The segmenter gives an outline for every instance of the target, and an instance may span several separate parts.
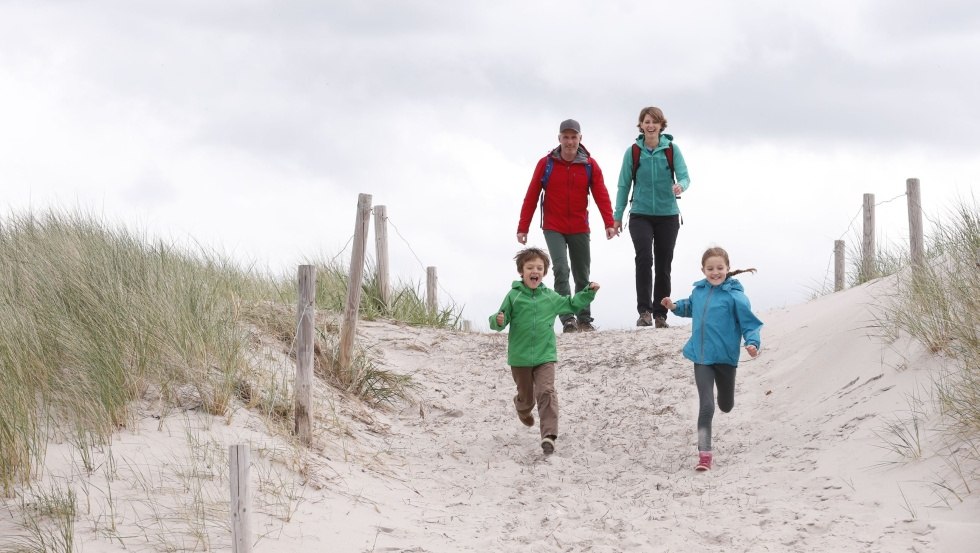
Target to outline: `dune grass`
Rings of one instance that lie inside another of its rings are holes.
[[[974,201],[973,205],[963,204],[940,224],[930,239],[927,262],[920,267],[911,267],[899,273],[898,282],[899,301],[888,308],[887,317],[890,323],[914,337],[934,353],[943,355],[950,359],[953,369],[936,380],[941,411],[953,420],[958,428],[974,435],[980,434],[980,281],[977,277],[980,272],[980,211]]]
[[[295,334],[295,276],[276,278],[240,268],[223,257],[207,251],[191,253],[122,228],[115,228],[89,214],[52,211],[41,214],[12,214],[0,222],[0,414],[0,493],[9,497],[14,489],[36,476],[50,439],[67,440],[79,449],[83,463],[91,449],[109,443],[112,433],[131,424],[133,401],[151,394],[167,404],[198,408],[210,414],[226,414],[231,403],[255,386],[248,384],[248,322],[290,344]],[[357,349],[355,355],[358,364],[349,375],[339,375],[332,338],[337,328],[320,328],[317,345],[324,359],[320,376],[330,383],[346,382],[345,390],[374,403],[406,395],[412,379],[375,368],[369,354]],[[414,288],[398,289],[391,310],[378,310],[369,280],[361,307],[363,316],[401,318],[410,324],[449,327],[459,322],[454,307],[429,314]],[[336,300],[346,296],[346,275],[338,265],[319,266],[317,311],[341,310]],[[279,397],[277,409],[288,403]]]
[[[876,267],[889,267],[896,276],[896,293],[893,301],[885,302],[878,307],[878,323],[887,336],[897,336],[903,332],[920,343],[929,351],[946,359],[945,370],[933,376],[933,396],[941,416],[940,426],[951,431],[946,438],[956,444],[938,453],[950,468],[947,475],[937,475],[933,490],[946,504],[951,496],[960,500],[976,488],[975,481],[980,476],[971,468],[980,462],[980,402],[980,278],[980,210],[975,202],[961,204],[946,215],[928,238],[925,263],[915,267],[906,253],[887,255]],[[925,414],[920,407],[909,407],[910,418],[888,422],[879,434],[885,448],[898,453],[901,458],[912,460],[922,457],[921,426]]]

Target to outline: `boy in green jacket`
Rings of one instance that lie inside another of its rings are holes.
[[[550,264],[549,256],[540,248],[525,248],[514,257],[521,280],[515,281],[497,313],[488,317],[491,330],[502,331],[509,323],[511,327],[508,339],[508,360],[517,389],[514,402],[520,421],[527,426],[533,426],[534,418],[531,412],[537,402],[540,420],[541,446],[545,454],[553,453],[558,433],[558,400],[554,384],[557,358],[556,338],[554,330],[554,320],[560,314],[577,313],[594,301],[599,285],[593,282],[573,296],[563,296],[548,288],[543,282]]]

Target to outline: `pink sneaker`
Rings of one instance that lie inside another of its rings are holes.
[[[700,451],[699,454],[699,460],[697,465],[695,468],[696,471],[705,471],[710,470],[712,461],[712,451]]]

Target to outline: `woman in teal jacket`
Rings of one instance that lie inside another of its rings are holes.
[[[673,136],[662,132],[668,125],[663,113],[658,107],[646,107],[641,110],[637,127],[643,132],[625,152],[620,172],[615,209],[613,215],[615,232],[621,232],[623,218],[632,186],[629,230],[635,252],[636,307],[639,315],[637,326],[667,327],[667,310],[660,305],[663,298],[671,294],[671,266],[680,225],[679,209],[676,198],[689,187],[690,181],[687,166],[680,149],[673,141]]]
[[[696,470],[710,470],[712,460],[711,439],[711,424],[714,412],[714,387],[718,390],[718,406],[725,414],[733,409],[736,369],[739,360],[740,344],[743,339],[750,357],[757,356],[760,346],[760,330],[763,323],[752,313],[749,301],[740,282],[732,277],[743,272],[755,272],[755,269],[730,271],[729,256],[723,248],[708,248],[702,257],[702,270],[706,278],[695,283],[691,296],[674,303],[669,297],[662,299],[662,305],[678,316],[693,318],[691,337],[683,348],[684,357],[694,362],[695,380],[699,396],[700,408],[697,426],[699,459]]]

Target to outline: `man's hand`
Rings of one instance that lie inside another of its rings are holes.
[[[607,240],[611,239],[617,236],[618,236],[619,232],[615,227],[608,227],[610,228],[606,228],[606,232]]]
[[[527,233],[522,233],[518,232],[516,236],[517,236],[517,241],[521,244],[526,244],[527,242]]]

